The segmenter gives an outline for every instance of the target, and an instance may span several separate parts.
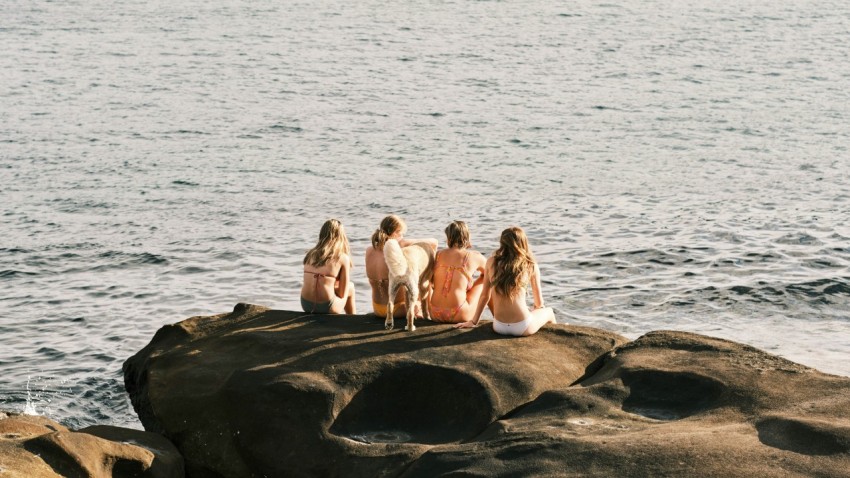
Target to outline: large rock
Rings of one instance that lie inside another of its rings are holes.
[[[108,426],[97,426],[73,431],[45,417],[0,413],[0,476],[12,478],[51,478],[55,477],[94,478],[180,478],[184,476],[182,459],[172,444],[164,437],[151,433]]]
[[[487,325],[467,332],[421,321],[416,332],[384,331],[380,317],[314,316],[239,304],[232,314],[194,318],[160,329],[150,344],[124,364],[126,388],[145,428],[165,434],[183,452],[189,477],[340,476],[850,476],[850,379],[821,373],[740,344],[685,333],[655,332],[632,342],[603,330],[563,325],[547,326],[531,338],[500,337]]]

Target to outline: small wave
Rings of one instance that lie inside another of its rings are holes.
[[[799,232],[797,233],[790,233],[774,240],[773,243],[788,245],[823,245],[823,243],[817,238],[806,233]]]
[[[620,287],[593,287],[580,289],[578,292],[599,291],[625,290],[630,290],[635,289],[635,286],[627,285]]]
[[[171,272],[179,274],[186,275],[203,273],[212,272],[212,269],[205,268],[196,266],[186,266]]]
[[[752,284],[742,284],[720,288],[713,286],[704,287],[699,289],[686,291],[685,295],[697,295],[703,297],[705,301],[725,303],[728,307],[737,303],[746,302],[772,304],[784,309],[791,308],[799,309],[799,302],[804,302],[815,308],[821,305],[839,302],[850,304],[850,278],[832,278],[793,284],[769,283],[762,281]]]
[[[56,199],[51,201],[60,205],[57,209],[60,212],[70,213],[81,212],[86,212],[92,209],[109,209],[116,208],[117,204],[102,201],[67,199]]]
[[[303,132],[303,128],[295,126],[290,126],[279,124],[275,124],[269,128],[272,129],[284,132],[295,133],[299,133]]]
[[[0,273],[0,278],[4,279],[9,278],[21,277],[26,276],[33,276],[38,275],[38,273],[29,271],[9,270],[2,270]]]
[[[804,266],[813,269],[832,269],[843,268],[844,265],[836,261],[825,258],[818,259],[814,259],[802,262]]]
[[[216,259],[230,261],[234,261],[241,258],[243,256],[236,252],[229,251],[225,251],[217,254],[215,256]]]
[[[103,246],[97,243],[87,242],[82,243],[65,243],[53,244],[46,247],[43,249],[46,251],[55,249],[60,250],[72,250],[76,251],[97,249]]]
[[[194,182],[186,180],[175,180],[171,183],[175,185],[190,186],[199,186],[199,183]]]
[[[823,279],[797,284],[793,284],[786,287],[789,292],[800,294],[829,303],[828,299],[824,296],[832,296],[837,295],[850,296],[850,276],[838,279]]]
[[[5,253],[15,254],[16,253],[30,253],[33,251],[17,247],[12,247],[14,248],[0,248],[0,254]]]
[[[45,355],[51,359],[49,360],[61,360],[67,357],[65,353],[56,349],[49,347],[43,347],[39,349],[38,348],[37,353]]]
[[[155,264],[153,265],[166,264],[169,262],[167,258],[156,254],[146,252],[140,253],[128,253],[116,251],[108,251],[98,255],[99,258],[106,259],[118,258],[123,259],[121,265],[144,264]]]

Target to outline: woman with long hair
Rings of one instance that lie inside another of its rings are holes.
[[[304,312],[326,314],[356,314],[354,285],[350,278],[350,273],[353,266],[350,256],[350,246],[342,225],[337,219],[329,219],[322,226],[316,246],[308,251],[303,261],[304,267],[304,281],[301,292],[301,302]]]
[[[492,296],[492,309],[494,317],[493,328],[498,334],[517,336],[528,336],[537,332],[544,324],[556,322],[552,308],[544,307],[541,286],[540,272],[530,248],[524,231],[518,227],[511,227],[502,231],[499,249],[488,259],[485,267],[483,291],[472,320],[455,325],[456,328],[468,328],[477,326],[484,308]],[[533,294],[534,309],[529,311],[526,301],[527,288],[530,284]]]
[[[384,257],[383,246],[388,239],[397,239],[401,247],[418,242],[427,242],[436,251],[437,239],[407,239],[403,237],[407,229],[405,222],[398,215],[389,215],[382,220],[379,227],[373,234],[371,238],[371,246],[367,247],[365,257],[366,274],[372,290],[372,304],[374,314],[380,317],[386,317],[389,298],[389,270]],[[398,318],[406,316],[406,307],[403,288],[394,299],[394,317]]]
[[[445,228],[448,247],[437,252],[434,271],[434,288],[430,302],[431,319],[436,322],[457,323],[468,321],[473,317],[484,286],[484,274],[486,259],[482,254],[471,249],[470,232],[464,221],[454,221]],[[472,279],[476,272],[480,273],[477,279]]]

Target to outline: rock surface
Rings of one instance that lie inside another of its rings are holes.
[[[124,364],[126,388],[145,428],[165,434],[182,451],[189,477],[310,476],[781,476],[850,476],[850,378],[827,375],[740,344],[686,333],[652,332],[632,342],[607,331],[566,325],[548,326],[532,337],[513,338],[496,335],[488,325],[464,332],[419,320],[416,332],[384,331],[381,318],[308,315],[239,304],[232,314],[194,318],[160,329],[150,344]]]
[[[151,433],[108,426],[97,426],[73,431],[45,417],[0,413],[0,476],[12,478],[70,477],[112,478],[136,477],[143,478],[179,478],[184,476],[182,458],[172,444],[164,437]]]

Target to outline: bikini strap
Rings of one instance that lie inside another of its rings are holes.
[[[315,308],[317,303],[317,292],[320,278],[335,277],[333,276],[315,272],[305,272],[307,274],[313,274],[315,280],[314,287],[314,301],[312,301],[312,307],[310,312],[311,314],[315,312]]]
[[[444,285],[442,289],[442,293],[444,297],[447,296],[450,288],[453,277],[454,271],[454,267],[449,265],[445,265],[447,266],[442,266],[446,269],[446,273],[444,281]],[[436,264],[436,258],[435,261]]]

